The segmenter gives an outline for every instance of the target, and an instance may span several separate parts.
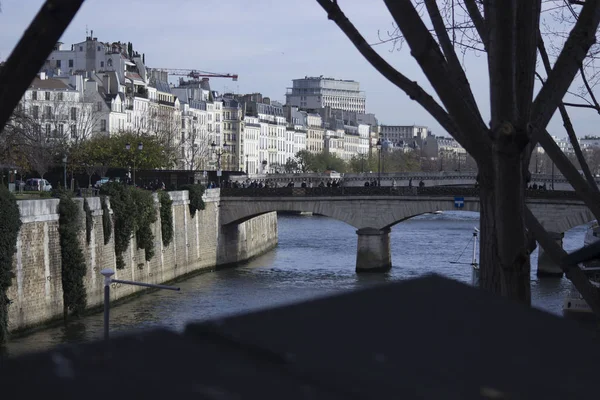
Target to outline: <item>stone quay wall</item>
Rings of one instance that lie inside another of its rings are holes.
[[[86,261],[87,273],[84,279],[86,287],[89,307],[100,306],[103,301],[103,278],[100,274],[101,269],[110,268],[116,271],[115,278],[157,284],[165,283],[197,272],[213,270],[220,266],[244,261],[268,251],[277,245],[277,216],[275,212],[264,214],[235,225],[220,227],[220,195],[218,189],[208,189],[204,196],[206,210],[198,210],[193,218],[189,211],[188,191],[168,192],[172,200],[174,237],[172,243],[165,247],[162,242],[159,204],[155,194],[158,220],[151,226],[154,236],[155,255],[149,263],[145,259],[145,251],[137,249],[134,237],[124,254],[125,268],[117,271],[114,247],[114,231],[108,244],[104,244],[101,198],[97,197],[86,198],[92,214],[93,224],[89,245],[86,240],[86,225],[82,199],[77,199],[80,207],[80,241]],[[9,330],[20,331],[63,317],[63,297],[61,277],[61,255],[58,228],[59,224],[58,199],[18,200],[22,223],[13,264],[14,278],[7,294],[11,302],[9,309]],[[118,300],[144,289],[136,286],[113,284],[111,290],[111,300]]]

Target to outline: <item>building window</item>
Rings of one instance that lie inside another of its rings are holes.
[[[77,129],[76,125],[71,125],[71,129],[70,127],[71,132],[71,136],[72,138],[76,138],[77,136]]]
[[[52,119],[52,107],[50,106],[46,106],[44,112],[46,120],[47,119]]]
[[[100,63],[101,68],[105,67],[104,66],[104,62],[102,60]]]
[[[79,51],[83,51],[83,46],[79,46]]]
[[[70,119],[72,120],[76,120],[77,118],[77,108],[75,107],[71,107],[70,115]]]
[[[57,94],[57,100],[59,101],[63,101],[64,95],[64,93],[60,92],[58,93]]]
[[[97,51],[101,51],[101,47],[99,45],[97,48]]]
[[[50,92],[45,92],[45,100],[49,101],[50,99]]]
[[[102,119],[101,122],[101,126],[100,130],[103,132],[105,132],[107,129],[107,123],[105,119]]]
[[[51,132],[51,126],[50,124],[46,124],[45,127],[46,136],[50,136]]]
[[[39,106],[35,105],[37,106],[33,106],[32,113],[33,113],[33,117],[34,119],[38,119],[39,117]]]
[[[56,60],[56,68],[61,68],[61,60]]]
[[[107,61],[107,65],[108,67],[112,67],[112,59],[108,59]]]
[[[33,91],[32,94],[32,100],[37,100],[38,96],[37,95],[37,91]]]
[[[97,111],[102,111],[102,102],[97,102]]]
[[[61,136],[64,135],[64,126],[63,124],[59,124],[58,127],[58,132]]]
[[[68,59],[68,64],[69,68],[73,68],[74,64],[74,62],[71,58],[69,61]]]

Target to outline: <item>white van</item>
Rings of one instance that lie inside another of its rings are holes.
[[[28,179],[25,184],[25,191],[51,191],[52,189],[52,185],[45,179],[35,178],[31,178],[33,179]]]

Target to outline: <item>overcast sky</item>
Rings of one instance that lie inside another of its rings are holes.
[[[85,40],[87,28],[101,41],[131,41],[136,51],[145,54],[148,67],[197,69],[206,71],[239,74],[239,82],[221,78],[211,79],[211,88],[220,91],[234,91],[239,93],[260,92],[276,100],[285,101],[285,92],[292,79],[307,76],[325,76],[359,81],[367,97],[367,112],[375,113],[381,124],[426,125],[437,135],[447,135],[431,116],[372,68],[332,21],[328,20],[325,13],[315,0],[254,0],[222,0],[215,2],[192,0],[87,0],[61,40],[68,45]],[[41,6],[44,0],[1,0],[0,27],[0,60],[6,59]],[[391,18],[382,0],[339,0],[341,7],[369,42],[377,42],[379,29],[384,32],[391,27]],[[485,57],[468,55],[465,63],[470,82],[485,119],[489,118],[488,84]],[[380,54],[400,71],[426,88],[431,88],[406,47],[394,52],[389,44],[377,46]],[[578,135],[600,134],[597,128],[600,116],[589,110],[571,109],[572,118]],[[557,113],[548,128],[556,136],[566,136]]]

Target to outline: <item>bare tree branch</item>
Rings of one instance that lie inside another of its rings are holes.
[[[468,13],[480,37],[484,47],[485,51],[487,51],[489,37],[486,25],[484,20],[480,12],[475,0],[463,0]]]
[[[600,112],[600,105],[597,100],[589,83],[584,69],[583,67],[580,67],[580,75],[588,93],[594,105],[599,112]]]
[[[491,161],[488,156],[482,156],[491,152],[491,141],[489,136],[480,134],[488,129],[480,114],[464,96],[464,91],[454,75],[448,69],[447,62],[438,46],[412,4],[408,1],[399,1],[385,0],[385,3],[410,47],[413,56],[419,64],[446,108],[452,116],[464,134],[464,142],[469,146],[462,145],[484,166]]]
[[[563,124],[567,132],[569,138],[572,145],[578,161],[582,169],[592,191],[598,192],[598,187],[580,148],[578,140],[570,119],[569,115],[563,102],[559,102],[558,107],[563,120]],[[538,49],[545,69],[547,74],[550,75],[551,71],[549,57],[545,47],[544,41],[539,30],[538,32]],[[580,70],[583,77],[585,73],[581,67]],[[598,220],[600,218],[600,214],[594,214]],[[547,84],[542,80],[543,85]]]
[[[600,197],[597,192],[593,192],[588,184],[569,160],[567,156],[562,151],[546,130],[543,135],[539,135],[539,142],[559,170],[574,188],[577,193],[594,215],[600,215]]]
[[[593,109],[598,111],[598,109],[596,106],[589,104],[574,103],[566,102],[561,103],[565,106],[577,108],[588,108]]]
[[[560,261],[560,266],[566,274],[568,279],[570,279],[592,309],[596,315],[600,315],[600,292],[593,286],[580,268],[576,265],[570,265]],[[562,260],[568,255],[547,233],[543,227],[527,206],[525,212],[525,217],[528,229],[533,233],[536,239],[553,260]]]
[[[453,43],[449,37],[443,20],[435,0],[425,0],[425,4],[432,22],[434,29],[439,41],[442,50],[446,58],[450,72],[462,83],[462,88],[465,95],[470,103],[473,109],[478,109],[477,104],[474,97],[467,77],[454,50]]]
[[[453,120],[443,108],[426,92],[415,82],[411,81],[405,76],[395,69],[373,50],[358,31],[342,12],[337,3],[330,0],[316,0],[328,14],[328,18],[334,21],[346,35],[370,64],[392,83],[404,91],[410,98],[418,103],[430,113],[442,127],[456,139],[469,152],[476,150],[466,139]]]
[[[518,39],[516,45],[516,59],[518,63],[516,80],[517,94],[517,100],[518,126],[527,127],[529,122],[532,98],[534,91],[538,35],[541,4],[541,0],[517,0],[517,22],[516,35]],[[529,131],[525,133],[529,136]]]
[[[498,128],[503,124],[508,123],[514,126],[516,122],[517,111],[516,86],[516,51],[516,27],[514,23],[517,3],[513,0],[502,2],[486,1],[486,17],[489,30],[488,65],[490,80],[490,92],[491,126],[492,132],[498,132]]]
[[[571,84],[590,48],[595,42],[595,33],[600,22],[600,0],[586,0],[578,19],[567,40],[553,68],[549,74],[546,83],[541,89],[533,102],[531,122],[534,128],[532,137],[535,144],[545,132],[546,127]]]

